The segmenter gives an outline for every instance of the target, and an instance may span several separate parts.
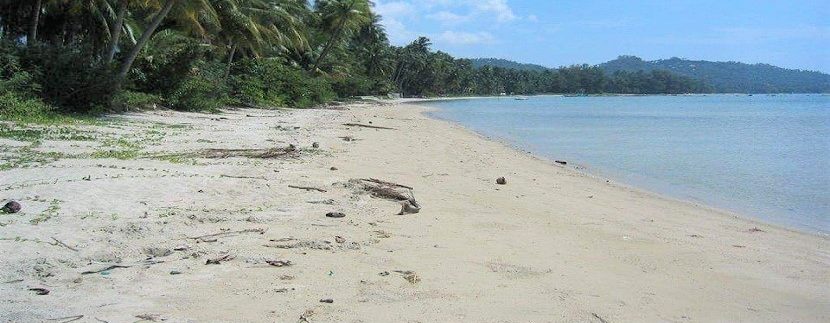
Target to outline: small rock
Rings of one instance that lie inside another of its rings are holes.
[[[173,270],[168,274],[173,275],[177,275],[182,274],[182,272],[174,270]]]
[[[320,146],[321,145],[317,142],[313,142],[312,145],[313,148],[319,148]]]
[[[185,251],[189,249],[190,247],[186,245],[180,245],[173,248],[174,251]]]
[[[419,213],[421,208],[417,201],[413,199],[409,199],[409,200],[401,202],[402,207],[400,212],[397,214],[399,215],[414,214]]]
[[[152,257],[163,257],[172,254],[172,250],[171,250],[167,248],[151,247],[147,247],[149,248],[144,248],[144,253]]]
[[[326,217],[333,218],[344,218],[346,215],[344,213],[340,212],[330,212],[326,214]]]
[[[335,236],[335,241],[338,243],[345,243],[346,241],[346,239],[340,236]]]
[[[335,171],[339,169],[336,167],[331,167],[330,170],[333,171]]]
[[[34,292],[38,295],[47,295],[51,292],[47,289],[43,288],[29,288],[29,290]]]
[[[2,210],[3,212],[12,214],[20,211],[22,207],[18,202],[14,201],[10,201],[3,206]]]
[[[507,181],[506,181],[505,177],[500,177],[496,179],[496,183],[499,185],[506,185]]]
[[[320,302],[322,303],[326,303],[330,304],[334,302],[333,299],[321,299]]]
[[[567,165],[567,162],[565,161],[559,160],[555,160],[555,164],[556,163],[563,165]]]

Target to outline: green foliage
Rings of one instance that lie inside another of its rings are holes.
[[[115,95],[111,104],[111,108],[116,111],[123,111],[138,110],[162,104],[163,101],[161,97],[157,95],[126,90]]]
[[[39,87],[39,95],[46,102],[59,107],[68,112],[81,112],[85,113],[99,111],[108,106],[114,93],[112,86],[113,78],[109,69],[95,60],[89,49],[82,46],[53,46],[39,45],[26,47],[21,54],[21,66],[33,76],[32,82],[36,83]]]
[[[700,82],[704,81],[712,87],[706,90],[710,92],[733,93],[788,93],[792,92],[805,93],[813,93],[830,92],[830,76],[819,72],[787,69],[764,64],[747,64],[735,62],[713,62],[675,58],[651,61],[645,61],[635,56],[621,56],[614,60],[601,64],[600,67],[608,73],[625,72],[634,73],[641,71],[648,73],[661,70],[667,71],[680,76],[687,77]]]
[[[277,106],[282,106],[304,108],[330,101],[336,97],[329,81],[322,77],[311,76],[306,72],[277,60],[258,59],[241,61],[237,65],[229,80],[232,96],[234,100],[240,103],[252,105]]]
[[[5,91],[0,93],[0,115],[2,119],[14,121],[33,121],[41,119],[51,119],[54,115],[54,108],[44,103],[40,99],[34,98],[29,98],[21,97],[17,92]]]
[[[171,92],[167,94],[167,101],[173,109],[188,111],[209,111],[213,112],[217,111],[225,105],[228,101],[228,89],[223,79],[223,67],[216,63],[211,64],[205,63],[198,67],[193,69],[190,74],[179,83]]]

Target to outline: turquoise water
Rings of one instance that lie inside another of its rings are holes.
[[[670,196],[730,210],[765,221],[808,231],[827,234],[830,230],[830,95],[753,95],[574,97],[540,96],[521,101],[510,98],[495,98],[428,102],[428,106],[440,108],[433,115],[440,118],[455,121],[484,135],[505,140],[520,148],[551,159],[562,159],[587,168],[589,172]]]

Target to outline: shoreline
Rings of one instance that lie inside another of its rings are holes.
[[[8,258],[0,264],[1,292],[8,300],[0,303],[0,321],[41,321],[78,315],[113,322],[147,318],[171,321],[463,321],[712,322],[823,322],[830,318],[830,240],[750,221],[597,178],[547,161],[486,138],[459,125],[425,116],[422,106],[385,102],[351,104],[328,110],[280,110],[228,109],[219,114],[154,111],[124,114],[99,123],[62,128],[64,134],[97,134],[84,141],[45,137],[34,150],[66,157],[46,163],[0,171],[0,198],[21,201],[21,213],[0,216],[0,250]],[[399,215],[399,202],[374,196],[358,183],[369,177],[410,186],[421,208],[419,213]],[[2,138],[0,144],[8,154],[32,153],[25,142]],[[251,153],[294,145],[288,154],[273,158]],[[200,154],[228,148],[241,156]],[[31,289],[46,288],[49,294],[40,296]],[[507,185],[496,185],[497,177],[506,177]],[[344,218],[328,217],[331,212],[343,212]]]
[[[443,122],[466,131],[482,140],[498,143],[521,154],[527,154],[554,167],[559,167],[570,170],[584,176],[593,178],[600,182],[606,181],[623,189],[634,190],[651,195],[656,198],[685,203],[691,206],[703,208],[713,212],[718,212],[725,216],[743,220],[758,225],[765,225],[792,232],[810,235],[830,240],[830,232],[814,229],[803,228],[765,220],[757,216],[723,207],[711,205],[704,201],[699,202],[684,198],[673,196],[669,193],[663,193],[635,184],[630,184],[599,173],[599,171],[592,172],[590,167],[580,163],[568,161],[569,165],[565,166],[556,164],[553,159],[524,150],[506,139],[491,137],[466,127],[458,122],[433,115],[432,113],[441,109],[433,106],[428,106],[429,103],[442,100],[423,99],[414,101],[400,101],[399,103],[422,109],[421,114],[431,119]],[[493,97],[465,97],[450,100],[464,100],[487,99]]]

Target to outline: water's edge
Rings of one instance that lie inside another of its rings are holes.
[[[668,192],[664,192],[650,188],[618,178],[611,173],[598,170],[579,160],[568,160],[568,166],[563,166],[555,163],[555,158],[540,153],[536,153],[524,148],[518,143],[505,138],[485,134],[465,125],[458,121],[439,116],[435,113],[443,109],[430,104],[436,102],[462,100],[469,100],[482,99],[479,97],[466,97],[462,98],[430,99],[413,100],[401,102],[402,104],[414,106],[422,109],[421,114],[431,119],[447,123],[462,129],[483,140],[497,143],[507,148],[523,154],[527,154],[554,167],[561,167],[568,170],[594,179],[601,182],[610,181],[611,184],[624,189],[634,190],[660,199],[678,202],[702,208],[727,216],[740,219],[751,223],[762,224],[783,230],[825,238],[830,238],[830,232],[781,223],[753,215],[749,212],[741,211],[732,208],[714,205],[708,202],[686,197],[679,197]]]

